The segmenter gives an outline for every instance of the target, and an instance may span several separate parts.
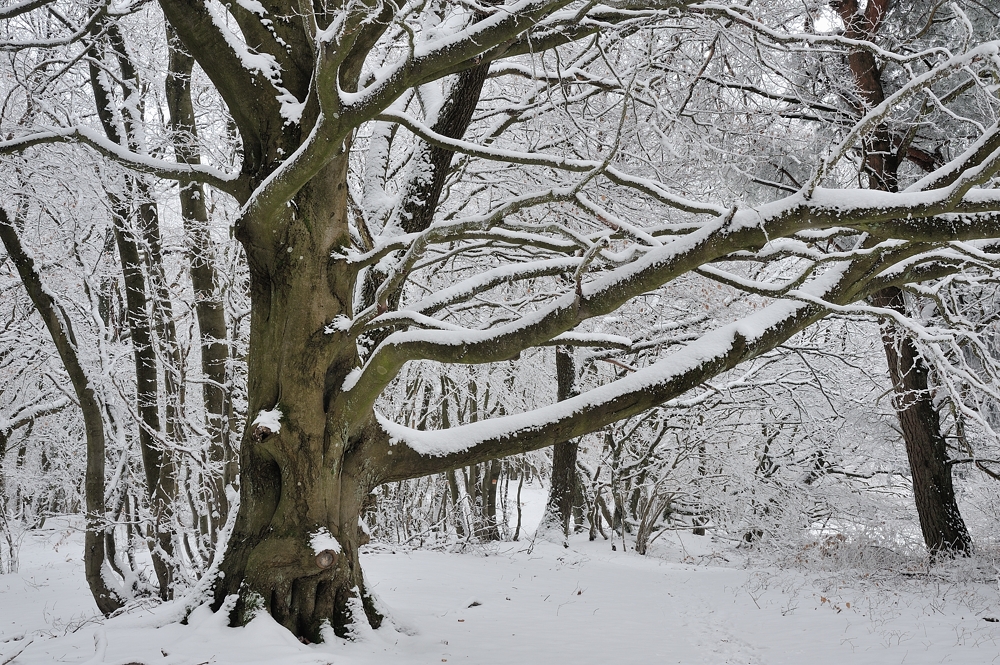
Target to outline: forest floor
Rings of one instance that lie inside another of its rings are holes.
[[[689,534],[665,533],[652,556],[640,556],[606,540],[573,539],[569,548],[542,539],[466,547],[464,551],[411,550],[377,545],[362,558],[368,580],[394,619],[380,630],[360,629],[354,641],[335,639],[320,645],[303,645],[263,614],[243,628],[226,628],[224,618],[201,606],[184,626],[177,622],[179,604],[139,607],[109,621],[97,618],[83,577],[81,535],[65,521],[50,520],[44,529],[27,533],[20,549],[20,572],[0,577],[0,664],[35,665],[58,663],[169,665],[357,664],[374,665],[431,663],[520,664],[774,664],[805,665],[954,663],[976,665],[1000,662],[1000,570],[982,559],[932,570],[825,570],[816,566],[777,566],[774,560]]]

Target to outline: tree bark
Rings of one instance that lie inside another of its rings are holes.
[[[225,523],[229,509],[225,488],[237,478],[236,458],[230,443],[230,397],[227,367],[230,350],[223,302],[220,297],[204,187],[198,182],[180,183],[180,204],[188,245],[189,270],[195,297],[195,311],[199,332],[201,367],[203,375],[202,396],[210,439],[209,460],[214,468],[210,482],[212,495],[210,503],[211,510],[210,541],[214,544],[218,527]],[[166,100],[169,113],[175,155],[178,162],[186,164],[201,164],[201,158],[197,148],[197,135],[190,80],[195,60],[183,50],[175,34],[168,27],[169,68],[166,84]]]
[[[946,440],[942,434],[938,411],[935,407],[928,385],[928,370],[912,339],[901,335],[890,322],[882,324],[882,338],[894,391],[893,400],[903,436],[910,468],[915,502],[923,537],[932,558],[945,554],[971,554],[973,545],[956,500]],[[871,299],[873,305],[905,313],[902,292],[896,287],[881,290]]]
[[[221,608],[228,596],[237,595],[230,614],[234,623],[243,624],[262,608],[295,634],[317,642],[327,621],[338,636],[350,636],[354,623],[364,620],[377,627],[383,618],[367,592],[358,559],[360,513],[365,499],[378,481],[367,465],[378,457],[365,454],[364,447],[375,423],[350,436],[348,424],[353,419],[337,396],[347,375],[357,364],[357,345],[345,333],[327,330],[332,320],[352,312],[353,274],[347,265],[327,258],[348,243],[346,176],[349,158],[346,150],[298,192],[276,235],[262,237],[243,226],[237,235],[246,248],[250,271],[252,308],[248,368],[249,418],[254,419],[262,412],[280,411],[280,427],[251,423],[244,432],[241,448],[241,504],[215,589],[215,606]]]
[[[128,220],[137,212],[135,221],[140,227],[158,223],[154,210],[141,203],[138,210],[114,194],[108,192],[114,230],[126,293],[127,320],[130,331],[135,366],[137,406],[140,419],[138,437],[153,521],[148,539],[154,571],[157,577],[160,597],[165,600],[171,598],[173,579],[172,503],[176,490],[169,454],[165,454],[155,436],[160,432],[158,365],[148,308],[149,298],[142,269],[142,257],[136,232],[129,228]],[[109,139],[121,145],[128,145],[131,141],[128,120],[120,130],[113,113],[113,97],[103,84],[98,63],[102,55],[96,41],[90,45],[90,77],[99,119]],[[116,24],[109,24],[108,31],[124,75],[138,90],[137,76],[126,56]],[[149,195],[139,178],[128,176],[125,181],[133,187],[133,194]],[[165,387],[178,390],[171,378],[165,377]],[[172,427],[176,426],[176,413],[172,412]],[[166,401],[169,405],[173,397],[168,395]]]
[[[498,503],[497,499],[499,482],[501,477],[502,461],[497,458],[484,464],[483,485],[483,507],[482,521],[479,535],[482,540],[495,541],[500,539],[499,522],[497,516]]]

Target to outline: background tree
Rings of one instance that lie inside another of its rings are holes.
[[[928,368],[913,340],[902,336],[890,320],[884,323],[883,336],[885,351],[893,386],[900,427],[910,463],[915,501],[925,542],[931,553],[968,553],[972,548],[972,542],[958,507],[950,469],[948,448],[928,382]],[[864,163],[863,173],[870,188],[897,192],[903,156],[912,155],[914,161],[928,172],[942,160],[920,144],[919,131],[893,131],[887,123],[871,134],[862,147]],[[883,80],[887,75],[872,52],[858,49],[850,53],[847,59],[857,92],[848,98],[855,112],[861,115],[886,100]],[[846,38],[874,41],[889,18],[893,3],[882,0],[868,3],[863,11],[855,1],[842,2],[835,5],[844,23]],[[902,290],[898,287],[890,287],[873,295],[872,305],[906,315],[906,306]]]

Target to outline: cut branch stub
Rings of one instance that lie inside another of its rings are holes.
[[[315,558],[316,564],[320,569],[329,569],[336,563],[337,555],[335,551],[328,549],[318,553]]]

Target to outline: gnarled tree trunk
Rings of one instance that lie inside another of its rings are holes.
[[[216,588],[216,607],[232,594],[237,595],[231,618],[241,624],[262,608],[297,635],[316,641],[327,620],[337,635],[348,635],[362,608],[368,622],[377,627],[382,617],[367,594],[358,560],[360,511],[377,478],[364,466],[365,427],[353,438],[346,437],[352,417],[336,397],[347,375],[357,362],[355,341],[328,327],[338,316],[350,314],[354,279],[343,262],[330,261],[331,252],[347,243],[346,174],[348,159],[341,155],[299,192],[274,238],[256,237],[246,227],[238,230],[249,260],[252,304],[248,384],[250,424],[244,432],[241,450],[241,505]]]

